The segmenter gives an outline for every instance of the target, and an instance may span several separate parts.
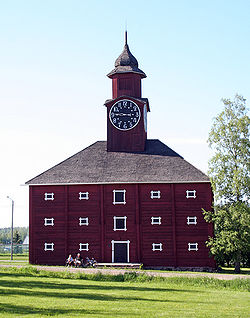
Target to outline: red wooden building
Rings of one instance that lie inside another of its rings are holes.
[[[212,198],[211,184],[208,177],[186,161],[180,155],[158,140],[147,140],[147,114],[150,110],[148,100],[141,97],[141,80],[147,76],[138,67],[138,62],[130,51],[126,39],[123,51],[116,61],[114,69],[107,76],[112,79],[113,97],[105,102],[107,110],[107,141],[98,141],[69,158],[27,182],[30,193],[30,264],[64,264],[66,258],[69,253],[75,254],[80,251],[83,257],[95,257],[98,262],[112,263],[142,263],[147,267],[184,268],[192,267],[207,268],[214,268],[215,264],[205,244],[208,237],[213,235],[213,226],[203,221],[202,208],[211,210]]]

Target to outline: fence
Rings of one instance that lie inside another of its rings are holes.
[[[29,252],[29,244],[13,244],[13,254],[28,254]],[[11,244],[0,244],[0,254],[10,254],[11,252]]]

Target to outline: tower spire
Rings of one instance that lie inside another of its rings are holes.
[[[125,47],[127,44],[127,28],[125,31]]]

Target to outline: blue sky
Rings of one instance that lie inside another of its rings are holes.
[[[250,94],[250,1],[200,1],[196,0],[184,1],[61,1],[14,1],[0,1],[0,144],[1,150],[0,181],[0,227],[9,226],[11,205],[6,196],[11,196],[15,201],[15,225],[28,225],[28,188],[20,185],[29,179],[68,157],[97,140],[106,140],[106,110],[103,106],[104,101],[111,97],[111,81],[105,76],[114,66],[114,61],[122,51],[124,40],[124,29],[127,22],[129,47],[138,60],[140,68],[149,76],[143,82],[143,97],[149,98],[151,112],[148,117],[148,137],[159,139],[171,147],[198,168],[206,172],[208,159],[211,154],[206,143],[212,120],[222,109],[221,97],[233,98],[236,93],[242,94],[249,102]]]

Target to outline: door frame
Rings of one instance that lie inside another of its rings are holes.
[[[112,247],[112,263],[114,263],[115,255],[115,243],[126,243],[127,245],[127,261],[129,264],[130,259],[129,261],[129,246],[130,242],[129,240],[125,241],[117,241],[113,240],[111,241]]]

